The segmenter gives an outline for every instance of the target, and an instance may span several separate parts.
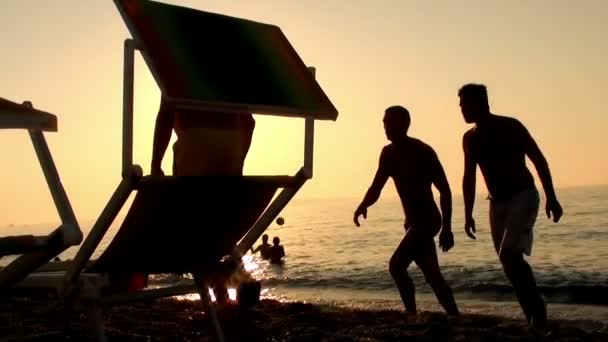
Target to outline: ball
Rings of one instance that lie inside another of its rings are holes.
[[[279,225],[283,225],[285,221],[284,220],[282,217],[278,217],[276,220],[276,223]]]

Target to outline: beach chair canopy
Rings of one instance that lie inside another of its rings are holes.
[[[34,129],[44,131],[57,131],[57,120],[55,115],[43,111],[37,110],[25,105],[16,103],[0,97],[0,128],[5,129]]]
[[[298,55],[279,27],[267,24],[146,0],[114,0],[119,11],[160,89],[165,100],[178,108],[205,109],[227,112],[264,114],[303,117],[325,120],[336,120],[338,112],[319,85],[310,71]]]
[[[165,177],[156,179],[145,179],[139,184],[137,194],[117,234],[99,258],[87,271],[92,272],[121,272],[174,273],[207,272],[225,256],[231,252],[237,243],[261,215],[285,177]]]

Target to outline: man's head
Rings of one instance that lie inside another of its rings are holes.
[[[391,106],[385,110],[385,114],[383,119],[384,127],[387,139],[391,141],[395,141],[406,136],[410,125],[410,116],[409,111],[405,108],[401,106]]]
[[[480,119],[484,117],[490,113],[489,104],[486,85],[470,83],[461,87],[458,93],[460,100],[461,111],[466,122],[469,123],[476,123]]]
[[[275,236],[273,239],[273,243],[274,245],[278,245],[280,244],[280,240],[279,237]]]
[[[262,238],[262,242],[265,244],[268,243],[269,236],[267,234],[263,234]]]

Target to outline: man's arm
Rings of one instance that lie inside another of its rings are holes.
[[[450,187],[444,170],[435,152],[433,150],[432,153],[431,173],[433,176],[433,183],[439,192],[440,194],[440,203],[442,218],[442,227],[439,240],[439,244],[443,251],[446,252],[454,246],[453,234],[451,229],[452,209],[452,196]]]
[[[442,214],[443,224],[443,228],[451,231],[452,205],[452,196],[450,187],[444,170],[435,152],[433,150],[432,155],[432,168],[431,173],[433,176],[433,183],[439,192],[440,194],[440,205]]]
[[[360,227],[359,220],[359,216],[363,215],[365,219],[367,216],[367,208],[372,205],[378,200],[382,190],[387,181],[389,176],[387,170],[387,164],[386,147],[381,154],[378,168],[373,181],[371,185],[365,195],[361,203],[356,210],[354,216],[354,222],[357,227]]]
[[[473,218],[473,210],[475,198],[476,178],[476,170],[477,164],[470,152],[469,145],[470,147],[470,137],[468,131],[463,138],[464,161],[465,159],[463,182],[463,190],[465,213],[465,231],[468,236],[473,239],[477,239],[474,234],[476,232],[474,219]]]
[[[523,124],[520,125],[520,130],[525,153],[534,165],[543,187],[546,198],[546,213],[548,218],[550,218],[552,212],[554,222],[558,222],[563,213],[561,206],[558,201],[556,196],[548,163],[546,159],[535,141]]]
[[[246,158],[248,152],[250,148],[255,127],[255,119],[254,119],[252,114],[249,114],[243,118],[240,119],[244,121],[244,130],[245,138],[243,141],[243,163]]]
[[[159,110],[157,115],[155,128],[153,142],[153,146],[151,166],[151,175],[164,175],[161,166],[163,158],[171,137],[173,127],[174,113],[162,99]]]

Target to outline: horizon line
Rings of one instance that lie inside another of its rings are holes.
[[[359,196],[349,195],[336,195],[334,196],[323,196],[325,197],[317,196],[303,197],[299,198],[296,196],[290,203],[301,201],[330,200],[351,200],[363,198],[363,195]],[[6,223],[0,223],[0,228],[7,228],[19,226],[21,227],[47,225],[51,226],[56,225],[61,222],[60,220],[53,222],[49,221],[45,222],[39,222],[17,223],[12,222]],[[608,184],[593,184],[591,185],[580,185],[557,187],[556,190],[563,190],[580,188],[603,187],[608,187]],[[379,199],[379,203],[385,200],[397,200],[399,196],[391,195]],[[93,222],[98,218],[95,217],[83,220],[78,220],[79,224],[86,222]],[[487,193],[480,192],[476,192],[476,197],[482,197],[487,195]],[[456,194],[452,193],[452,197],[458,196],[462,196],[462,192]]]

